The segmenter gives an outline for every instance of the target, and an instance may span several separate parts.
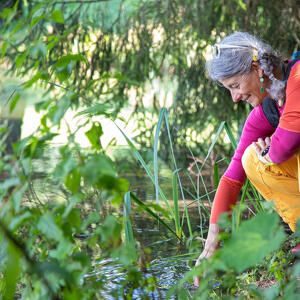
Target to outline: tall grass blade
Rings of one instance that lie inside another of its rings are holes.
[[[158,123],[157,123],[155,136],[154,143],[154,153],[153,159],[154,169],[155,187],[155,194],[156,202],[158,205],[159,199],[159,194],[158,175],[158,148],[159,138],[160,132],[164,118],[166,112],[166,108],[162,108],[160,113]]]
[[[180,225],[180,218],[178,200],[178,193],[177,174],[179,170],[179,169],[178,169],[174,171],[172,177],[173,198],[174,207],[175,223],[176,233],[178,237],[181,237],[182,229]]]
[[[145,162],[140,154],[134,145],[131,141],[117,124],[115,122],[115,124],[122,134],[126,140],[133,153],[133,154],[136,158],[141,164],[154,185],[155,185],[155,180],[153,175],[147,166]],[[164,194],[160,188],[159,189],[159,193],[162,199],[166,205],[171,215],[174,217],[174,213]]]
[[[161,218],[143,202],[134,194],[132,192],[130,195],[132,200],[138,205],[145,211],[155,219],[161,224],[164,226],[181,241],[182,241],[180,237],[178,237],[175,231]]]
[[[214,172],[214,184],[215,188],[217,188],[219,184],[220,179],[218,165],[216,162],[213,166]]]
[[[135,246],[134,245],[134,239],[131,221],[130,220],[131,214],[131,210],[130,191],[128,191],[124,196],[124,203],[123,212],[125,227],[125,236],[126,244]]]
[[[206,161],[210,155],[212,150],[215,145],[215,144],[217,141],[223,129],[226,122],[224,121],[222,121],[213,140],[209,148],[208,152],[200,169],[201,171]]]
[[[190,236],[192,236],[192,231],[191,224],[188,212],[184,194],[182,185],[180,177],[178,172],[177,171],[177,175],[178,183],[180,188],[182,199],[184,203],[184,213],[186,217]],[[176,170],[178,169],[174,153],[172,140],[169,126],[168,117],[168,113],[166,109],[164,111],[166,127],[167,129],[170,147],[173,161],[175,169]],[[184,216],[183,214],[182,221],[183,222],[184,221]],[[183,225],[183,223],[182,223],[182,227]],[[182,229],[181,230],[182,232]]]
[[[229,126],[226,121],[224,124],[224,127],[227,134],[234,149],[238,148],[237,147],[237,144],[235,139]]]

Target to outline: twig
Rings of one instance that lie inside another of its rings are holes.
[[[47,2],[49,1],[43,2],[35,1],[31,1],[31,3],[44,4],[56,5],[57,4],[86,4],[93,3],[104,2],[108,2],[111,0],[75,0],[69,1],[65,0],[67,1],[58,1],[51,3]]]
[[[0,227],[4,234],[7,238],[18,250],[29,264],[33,270],[34,270],[37,264],[38,263],[31,258],[26,250],[26,246],[20,241],[16,239],[6,226],[2,221],[0,218]],[[45,285],[49,291],[51,295],[51,299],[55,299],[56,300],[60,299],[55,293],[47,280],[44,276],[44,273],[37,270],[37,272],[41,278],[42,281]]]

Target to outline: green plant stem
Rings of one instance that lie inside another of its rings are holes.
[[[6,237],[22,255],[30,266],[32,271],[33,270],[37,270],[38,275],[40,276],[42,281],[45,285],[50,293],[51,297],[51,299],[57,300],[61,299],[53,290],[49,283],[45,277],[43,272],[38,271],[38,268],[36,268],[37,264],[37,262],[32,259],[29,255],[26,250],[26,246],[21,242],[15,238],[11,232],[8,229],[4,223],[0,219],[0,227]]]

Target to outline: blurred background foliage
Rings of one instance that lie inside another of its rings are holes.
[[[129,229],[130,214],[129,183],[118,176],[121,161],[129,164],[133,159],[132,153],[140,158],[138,150],[145,151],[144,169],[153,157],[149,150],[154,146],[154,130],[163,106],[168,109],[170,137],[166,128],[161,129],[159,157],[156,161],[156,176],[158,163],[171,165],[173,161],[180,161],[173,174],[169,168],[165,177],[173,177],[173,197],[178,200],[177,174],[188,158],[187,144],[200,161],[205,157],[217,131],[224,120],[232,128],[236,139],[250,107],[234,104],[226,90],[209,80],[205,73],[205,63],[211,45],[233,31],[248,31],[260,37],[282,53],[283,57],[289,57],[300,45],[300,1],[290,0],[244,0],[214,0],[210,1],[172,0],[126,0],[22,0],[16,1],[2,0],[0,4],[0,31],[1,87],[5,87],[6,109],[13,112],[24,99],[37,97],[35,107],[41,116],[39,128],[31,135],[13,145],[10,155],[6,155],[7,123],[0,124],[0,231],[0,279],[0,296],[4,299],[12,299],[22,294],[22,298],[62,299],[92,299],[111,281],[109,276],[96,283],[85,275],[93,271],[91,254],[98,250],[100,260],[111,259],[125,269],[127,277],[122,279],[123,290],[114,289],[115,297],[131,298],[135,288],[147,286],[150,290],[155,288],[155,277],[143,277],[137,264],[137,254],[145,254],[142,242],[130,240],[124,243],[125,234],[133,239]],[[102,146],[100,139],[108,129],[98,120],[99,116],[109,119],[135,123],[135,147],[131,153],[116,156],[114,161],[107,156],[106,147]],[[67,127],[67,143],[56,149],[57,155],[43,155],[43,150],[57,135],[63,125]],[[211,166],[218,160],[218,155],[227,156],[233,152],[223,133],[210,154]],[[49,178],[53,181],[51,188],[62,195],[61,200],[47,195],[46,185],[39,183],[34,186],[32,181],[39,179],[43,182]],[[82,121],[74,128],[63,119],[71,107]],[[85,135],[89,142],[89,148],[84,150],[74,137],[80,128],[85,128]],[[148,212],[157,217],[165,210],[158,206],[149,206],[135,199]],[[122,206],[124,193],[128,208],[123,215],[117,210]],[[43,92],[42,98],[28,92],[31,87]],[[173,141],[176,159],[171,158],[169,141]],[[121,111],[131,108],[130,118],[124,118]],[[16,76],[19,80],[7,87],[9,81]],[[35,163],[44,170],[35,173]],[[139,176],[140,170],[134,169],[134,176]],[[190,238],[194,236],[189,224]],[[199,204],[199,218],[203,215]],[[34,188],[41,189],[38,196]],[[45,200],[38,198],[44,193]],[[201,198],[197,191],[197,202]],[[211,172],[205,176],[213,176]]]
[[[25,88],[37,83],[44,86],[46,96],[38,108],[50,111],[59,101],[61,109],[60,114],[53,116],[52,122],[57,123],[68,107],[76,108],[96,105],[94,113],[108,116],[113,119],[118,117],[122,108],[131,104],[134,108],[131,117],[136,123],[135,141],[143,148],[152,146],[152,134],[161,107],[167,106],[170,114],[170,125],[178,159],[186,159],[179,148],[182,144],[187,142],[197,155],[204,154],[220,122],[226,120],[237,133],[250,109],[242,104],[233,104],[227,91],[209,80],[205,74],[205,60],[209,52],[209,46],[220,40],[220,38],[234,31],[247,31],[260,37],[282,53],[283,57],[290,57],[300,44],[300,28],[299,24],[300,8],[299,1],[293,0],[258,1],[254,0],[221,0],[205,1],[155,0],[145,1],[129,0],[93,1],[25,0],[23,1],[2,1],[0,5],[1,15],[1,63],[7,66],[8,71],[28,81],[17,90],[20,95]],[[168,144],[167,134],[161,136],[161,148]],[[170,155],[168,151],[161,151],[163,160],[168,161]],[[225,153],[230,151],[221,140],[219,145]],[[58,95],[55,84],[65,86],[64,93],[60,90]]]

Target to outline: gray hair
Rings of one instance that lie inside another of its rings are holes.
[[[285,82],[275,78],[273,72],[280,64],[281,62],[280,54],[274,51],[269,45],[264,43],[259,39],[252,35],[246,32],[237,32],[226,37],[218,44],[214,45],[213,59],[206,62],[206,68],[212,80],[218,80],[234,76],[235,75],[241,75],[250,73],[254,52],[257,56],[257,60],[260,64],[265,76],[267,76],[271,81],[271,83],[267,90],[271,97],[275,99],[283,99],[285,95]]]

